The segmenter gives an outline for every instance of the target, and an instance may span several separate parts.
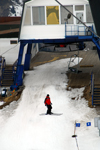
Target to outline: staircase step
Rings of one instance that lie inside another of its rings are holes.
[[[6,84],[11,83],[14,81],[12,80],[8,81],[4,82],[3,80],[2,84]]]
[[[100,84],[94,84],[94,86],[100,86]]]
[[[1,86],[5,86],[4,87],[13,85],[15,83],[10,83],[8,84],[1,84]]]
[[[5,81],[6,82],[12,80],[13,82],[13,79],[3,79],[2,82]]]
[[[97,97],[97,95],[93,95],[93,97],[95,97],[100,98],[99,94]]]
[[[100,90],[100,88],[94,88],[94,90]]]
[[[11,79],[3,79],[2,82],[13,81],[12,77]]]
[[[13,80],[9,80],[11,81],[3,82],[1,83],[3,84],[8,84],[13,82]]]
[[[4,71],[13,71],[12,67],[11,69],[6,69],[5,67]]]
[[[3,71],[13,71],[13,69],[6,69]]]
[[[100,99],[95,99],[94,102],[99,101],[100,101]]]
[[[4,80],[3,78],[2,83],[5,83],[13,81],[13,79],[8,79]]]
[[[94,84],[94,88],[100,88],[100,86],[95,86]]]
[[[13,76],[4,76],[3,79],[8,79],[6,78],[10,79],[8,78],[13,78]]]
[[[2,74],[13,74],[13,72],[5,72]]]
[[[100,94],[100,91],[95,91],[94,94],[95,96],[95,94],[98,95]]]
[[[93,101],[98,100],[100,101],[100,98],[96,98],[98,97],[92,99],[95,100]]]
[[[12,67],[13,66],[10,65],[6,66],[6,67],[4,71],[3,76],[2,85],[0,86],[11,86],[13,83],[13,72]]]
[[[9,80],[10,79],[11,80],[12,79],[13,81],[13,77],[5,77],[7,78],[3,78],[3,80]]]
[[[100,96],[100,93],[96,93],[98,94],[94,94],[93,97],[95,97],[98,96],[96,97]]]
[[[11,73],[12,74],[14,72],[10,71],[12,72],[7,71],[5,72],[4,70],[4,74],[5,74],[9,73],[7,74]]]
[[[2,83],[2,85],[12,85],[13,83],[14,82],[11,82],[7,83]]]
[[[3,78],[13,78],[12,74],[11,76],[3,76]]]
[[[100,93],[100,91],[94,91],[94,93]]]
[[[14,75],[12,74],[6,74],[2,76],[6,77],[9,76],[9,77]]]
[[[100,105],[100,103],[93,103],[93,105]]]
[[[13,76],[13,74],[3,74],[3,76],[6,76],[4,77],[9,76]]]
[[[2,85],[9,85],[13,84],[13,81],[9,81],[11,82],[2,82]]]

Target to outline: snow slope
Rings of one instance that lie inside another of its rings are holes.
[[[14,102],[2,110],[0,110],[0,149],[3,150],[68,150],[99,150],[100,148],[100,140],[99,133],[98,129],[94,127],[94,117],[98,116],[95,108],[89,108],[86,100],[82,98],[84,88],[76,89],[71,89],[71,91],[66,91],[66,87],[68,80],[66,75],[68,59],[61,59],[63,60],[58,60],[54,62],[45,64],[34,68],[34,70],[26,72],[26,76],[24,80],[25,88],[21,97],[18,102]],[[46,108],[44,104],[44,101],[46,94],[50,94],[51,99],[53,106],[52,112],[57,113],[64,113],[60,116],[48,115],[39,115],[46,112]],[[77,123],[81,123],[81,126],[76,128],[78,148],[75,139],[71,137],[74,133],[74,128],[75,120]],[[86,126],[86,122],[91,122],[91,126],[89,127]],[[70,99],[73,97],[76,97],[75,100]]]

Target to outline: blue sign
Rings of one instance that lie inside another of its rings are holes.
[[[91,126],[91,122],[87,122],[86,124],[87,126]]]
[[[76,123],[76,127],[80,127],[80,123]]]

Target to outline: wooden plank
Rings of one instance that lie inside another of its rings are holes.
[[[93,67],[95,65],[80,65],[80,67]]]
[[[19,28],[15,28],[17,29],[12,29],[0,31],[0,35],[5,34],[16,32],[19,32]]]

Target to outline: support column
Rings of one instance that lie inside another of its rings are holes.
[[[24,69],[25,70],[29,70],[30,68],[31,55],[32,44],[33,43],[29,44],[28,43],[27,52],[25,56]]]
[[[23,54],[24,50],[24,46],[27,44],[23,43],[20,43],[20,46],[18,60],[17,67],[16,74],[14,82],[14,86],[15,85],[19,86],[22,85],[23,82],[23,78],[24,68],[22,64],[21,66]]]

